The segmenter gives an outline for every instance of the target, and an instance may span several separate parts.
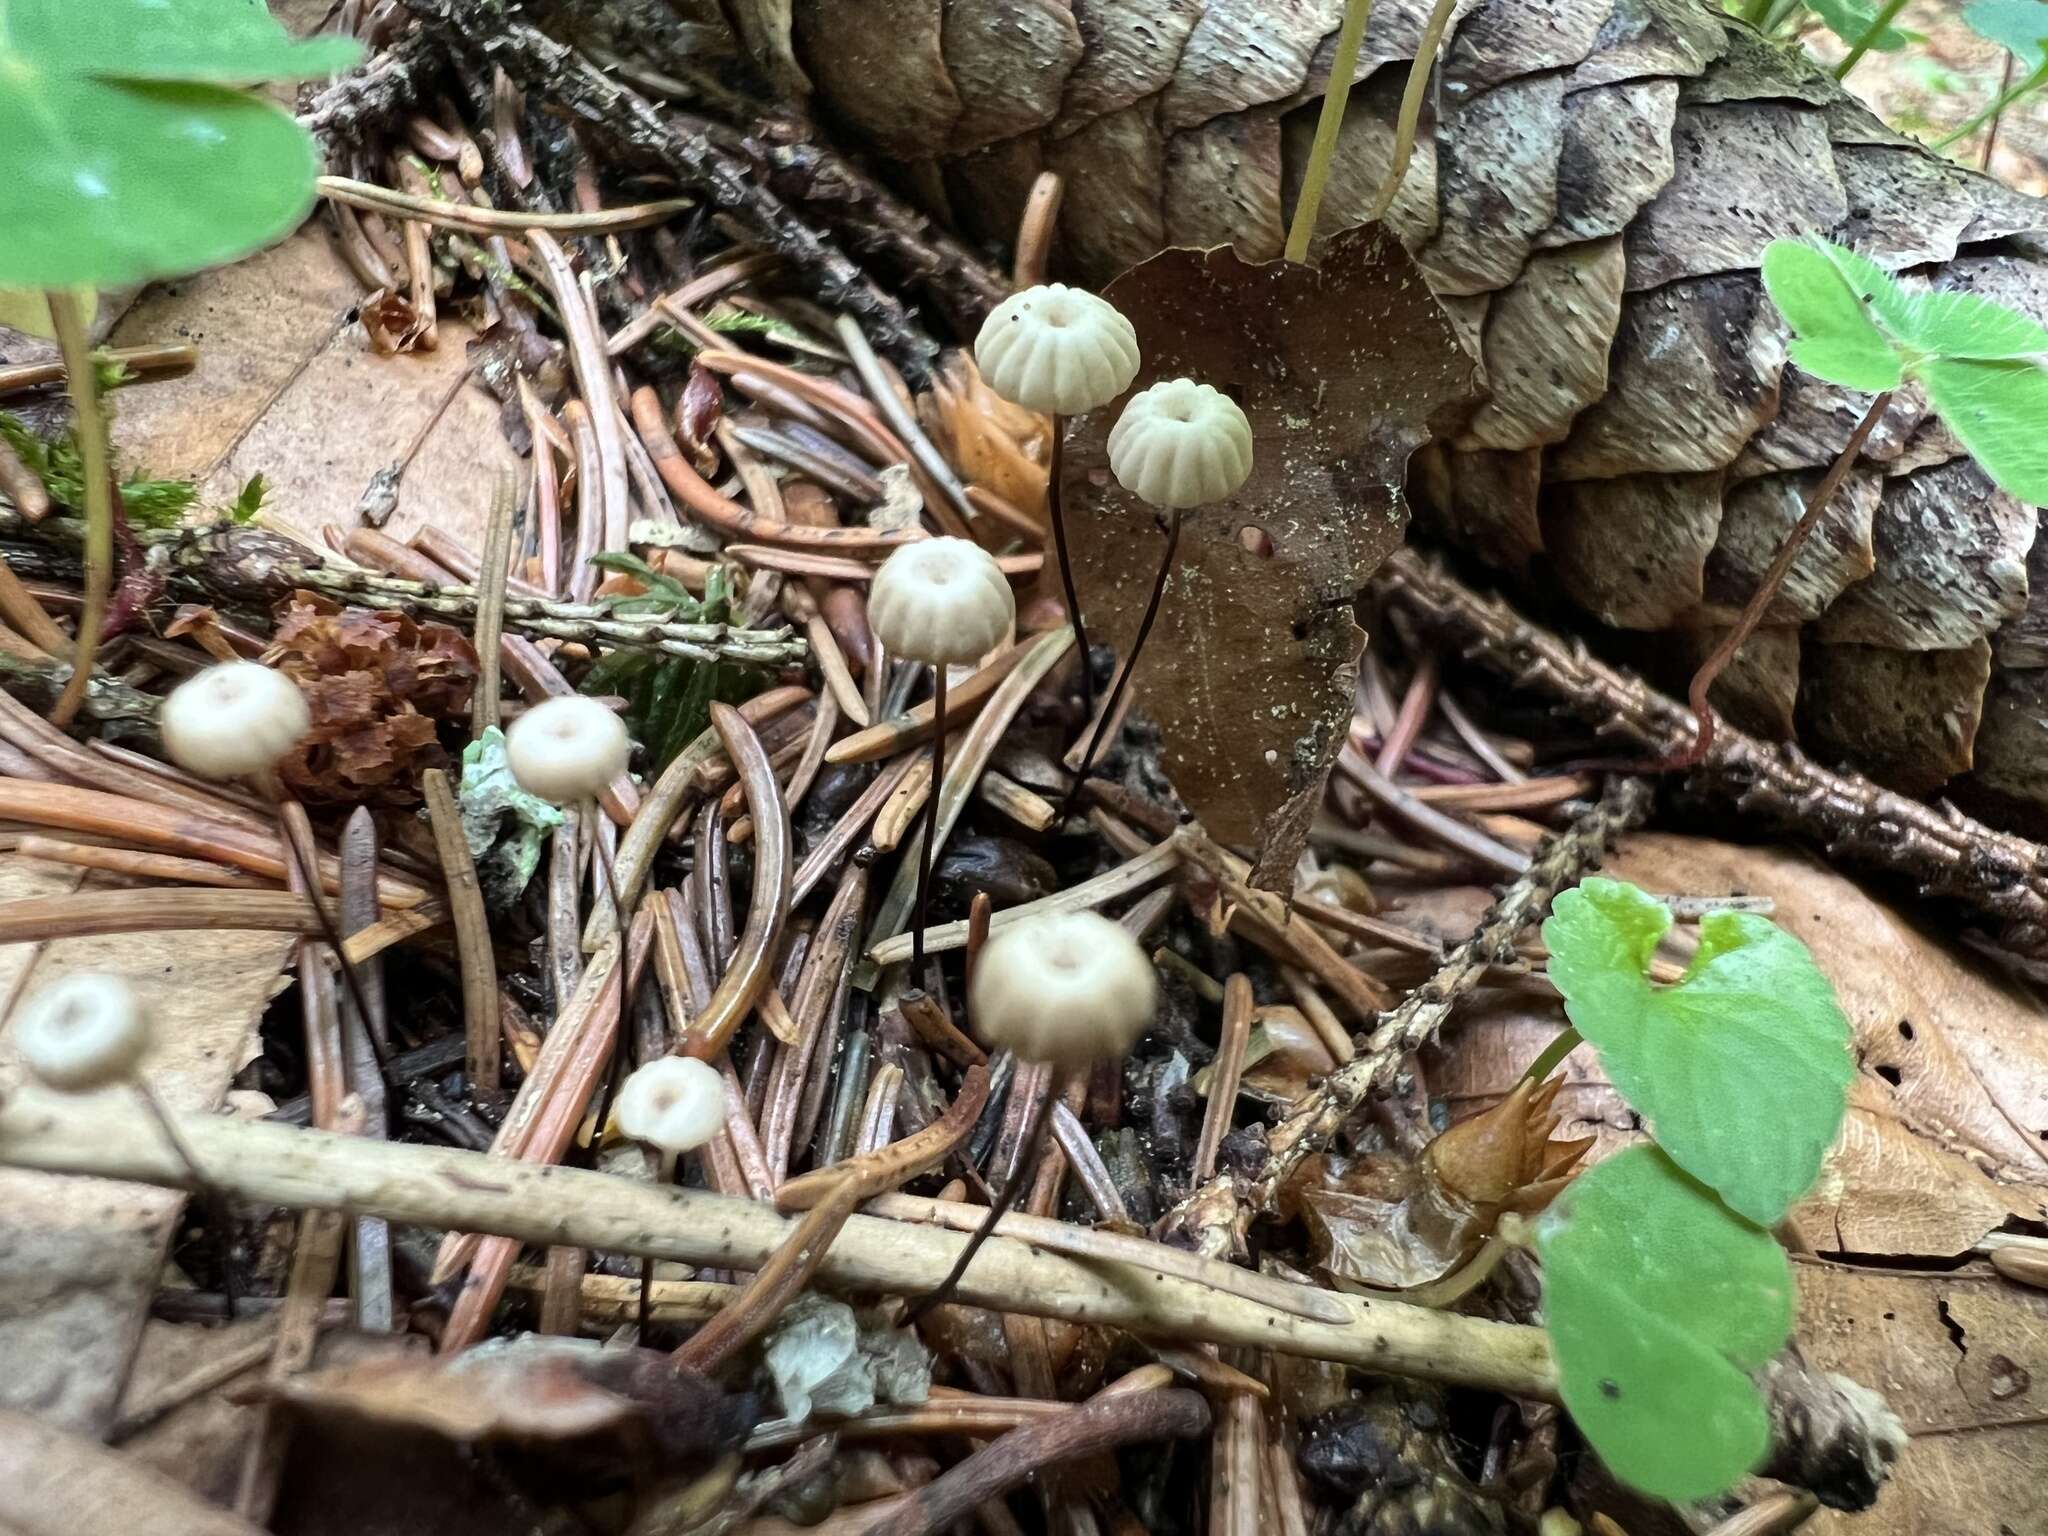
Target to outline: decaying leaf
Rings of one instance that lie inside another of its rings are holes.
[[[1997,1528],[1989,1512],[2013,1508],[2014,1489],[2037,1490],[2048,1473],[2048,1456],[2039,1427],[2048,1399],[2048,1295],[2000,1279],[1980,1263],[1956,1272],[1881,1271],[1810,1262],[1797,1264],[1799,1300],[1798,1343],[1811,1365],[1882,1385],[1886,1397],[1912,1436],[1874,1509],[1852,1516],[1824,1509],[1800,1530],[1822,1536],[1971,1536]],[[2005,1529],[2024,1532],[2036,1526],[2009,1522]]]
[[[1373,1157],[1347,1164],[1323,1155],[1304,1162],[1287,1195],[1298,1202],[1314,1239],[1320,1266],[1341,1279],[1392,1289],[1422,1285],[1445,1276],[1469,1259],[1506,1211],[1529,1216],[1541,1211],[1563,1187],[1571,1170],[1594,1143],[1593,1137],[1553,1140],[1559,1117],[1554,1107],[1561,1078],[1539,1084],[1525,1080],[1502,1101],[1435,1136],[1419,1158]]]
[[[300,684],[312,715],[312,731],[278,764],[281,779],[307,798],[319,800],[412,802],[419,773],[448,761],[437,735],[436,718],[464,710],[479,671],[475,652],[468,638],[443,624],[417,624],[403,613],[347,608],[304,591],[292,598],[265,659]]]
[[[538,1445],[598,1438],[647,1443],[673,1460],[714,1455],[731,1448],[754,1422],[752,1397],[732,1394],[658,1351],[538,1335],[491,1340],[453,1356],[405,1356],[305,1373],[270,1384],[267,1391],[301,1411],[418,1430],[463,1443],[505,1442]]]
[[[931,1386],[932,1358],[914,1332],[898,1328],[835,1299],[807,1292],[783,1311],[763,1349],[764,1363],[775,1383],[785,1417],[800,1421],[816,1413],[845,1417],[881,1403],[915,1404],[925,1402]]]
[[[1188,514],[1156,633],[1133,681],[1139,707],[1161,723],[1165,763],[1179,793],[1218,841],[1257,849],[1256,882],[1273,889],[1288,882],[1351,708],[1351,678],[1364,640],[1351,615],[1355,594],[1401,537],[1408,517],[1402,486],[1407,458],[1432,430],[1451,430],[1471,403],[1474,371],[1411,261],[1392,239],[1370,227],[1331,240],[1318,267],[1245,263],[1228,250],[1168,250],[1114,281],[1104,293],[1134,323],[1144,364],[1134,388],[1184,374],[1226,391],[1246,410],[1256,440],[1252,478],[1233,499]],[[1153,510],[1124,492],[1107,472],[1106,439],[1122,401],[1074,421],[1066,445],[1062,487],[1081,596],[1092,637],[1127,650],[1148,596],[1162,538]]]

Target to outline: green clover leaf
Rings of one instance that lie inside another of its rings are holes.
[[[1812,1185],[1841,1122],[1854,1067],[1849,1053],[1850,1029],[1829,983],[1799,940],[1755,914],[1717,912],[1702,920],[1699,951],[1678,984],[1654,987],[1646,974],[1652,954],[1672,920],[1667,908],[1633,885],[1596,877],[1559,896],[1542,932],[1550,953],[1549,972],[1575,1028],[1594,1046],[1617,1089],[1645,1117],[1659,1143],[1682,1168],[1717,1191],[1734,1211],[1769,1227]]]
[[[1676,1501],[1703,1498],[1725,1491],[1762,1461],[1769,1444],[1768,1410],[1749,1376],[1781,1350],[1791,1331],[1794,1299],[1789,1264],[1767,1233],[1735,1215],[1653,1146],[1626,1149],[1577,1178],[1535,1225],[1535,1245],[1543,1261],[1545,1322],[1554,1347],[1565,1408],[1616,1475],[1651,1494]]]
[[[0,287],[120,286],[195,270],[243,256],[291,230],[311,206],[318,158],[310,137],[278,105],[229,87],[260,81],[316,76],[346,67],[361,54],[354,43],[334,37],[295,43],[255,0],[0,0],[0,141],[9,147],[12,174],[0,185]]]
[[[1827,250],[1816,244],[1782,239],[1767,247],[1761,268],[1769,295],[1796,334],[1789,350],[1792,360],[1805,371],[1850,388],[1874,392],[1898,387],[1904,372],[1892,342],[1872,317],[1866,300]]]
[[[2041,427],[2048,419],[2048,371],[2033,363],[1942,358],[1929,360],[1916,371],[1933,406],[1958,439],[2002,488],[2024,503],[2048,507],[2048,439]]]

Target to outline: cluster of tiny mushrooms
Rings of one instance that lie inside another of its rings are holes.
[[[1068,613],[1077,637],[1084,702],[1095,722],[1074,782],[1085,780],[1157,613],[1185,509],[1228,498],[1248,480],[1253,457],[1250,424],[1233,399],[1185,377],[1159,382],[1131,397],[1107,438],[1111,473],[1132,496],[1168,512],[1167,541],[1146,612],[1105,708],[1094,712],[1087,643],[1059,502],[1062,418],[1102,408],[1129,390],[1141,363],[1131,322],[1098,295],[1048,283],[1015,294],[991,311],[975,346],[984,380],[1003,398],[1052,418],[1048,506]],[[1039,915],[1005,927],[981,949],[968,981],[967,1020],[988,1045],[1061,1073],[1127,1054],[1155,1015],[1158,979],[1141,947],[1122,926],[1091,911]],[[871,629],[886,652],[931,667],[934,705],[930,818],[942,777],[947,668],[975,664],[1006,641],[1015,623],[1015,600],[998,562],[970,539],[931,536],[898,546],[872,578],[867,611]],[[79,971],[42,989],[21,1008],[13,1034],[27,1069],[52,1090],[81,1093],[123,1084],[140,1096],[201,1191],[208,1181],[140,1069],[150,1037],[149,1009],[124,978]],[[294,681],[260,662],[231,660],[194,674],[164,699],[159,720],[163,749],[176,766],[209,780],[249,780],[275,805],[283,801],[274,766],[311,728],[309,707]],[[505,736],[509,768],[523,790],[556,805],[585,806],[627,766],[631,743],[620,717],[597,699],[564,695],[521,713]],[[635,1069],[616,1094],[612,1120],[619,1133],[656,1154],[662,1183],[672,1182],[678,1157],[709,1142],[723,1126],[726,1108],[721,1075],[704,1061],[670,1054]],[[911,1322],[950,1291],[1015,1197],[1045,1130],[1058,1081],[1048,1081],[1032,1108],[1016,1167],[945,1281],[910,1310]],[[930,819],[919,843],[913,974],[922,978],[932,844]],[[302,870],[315,911],[326,921],[316,883]],[[299,859],[294,839],[283,836],[289,858]]]

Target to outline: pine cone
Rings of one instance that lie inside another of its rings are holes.
[[[1670,677],[1687,673],[1739,610],[1810,490],[1870,402],[1786,364],[1786,329],[1764,295],[1756,267],[1770,239],[1816,229],[1934,287],[1979,291],[2048,323],[2048,206],[1936,157],[1883,125],[1798,51],[1775,47],[1701,0],[1477,0],[1447,43],[1410,170],[1388,218],[1485,368],[1493,394],[1459,437],[1418,460],[1411,490],[1425,523],[1641,641]],[[1049,167],[1066,177],[1061,256],[1079,278],[1099,282],[1166,245],[1234,244],[1248,260],[1277,258],[1328,76],[1339,0],[797,0],[793,42],[827,119],[904,165],[907,183],[977,239],[1007,243],[1034,174]],[[1716,702],[1746,729],[1805,742],[1915,794],[1941,788],[2024,815],[2048,810],[2048,540],[2036,540],[2037,514],[1996,489],[1908,388],[1894,401],[1768,618],[1719,685]],[[1323,234],[1361,221],[1388,165],[1395,113],[1429,0],[1376,0],[1322,215]]]

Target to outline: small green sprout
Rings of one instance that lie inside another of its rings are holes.
[[[1868,51],[1895,52],[1905,47],[1911,38],[1907,33],[1888,23],[1877,25],[1879,10],[1876,0],[1806,0],[1807,7],[1842,41],[1852,45],[1867,38],[1865,46]]]
[[[1793,1289],[1787,1259],[1767,1231],[1814,1182],[1843,1119],[1853,1068],[1850,1028],[1824,975],[1800,941],[1754,913],[1714,912],[1701,921],[1699,950],[1679,982],[1660,988],[1649,981],[1649,961],[1672,921],[1665,905],[1624,881],[1590,879],[1558,897],[1543,930],[1551,976],[1573,1025],[1531,1070],[1544,1075],[1582,1038],[1593,1045],[1611,1082],[1644,1117],[1658,1145],[1627,1149],[1578,1178],[1536,1225],[1532,1240],[1544,1264],[1545,1320],[1555,1350],[1563,1400],[1581,1429],[1616,1475],[1657,1496],[1684,1501],[1723,1492],[1756,1467],[1769,1449],[1769,1412],[1751,1377],[1785,1345],[1793,1321]]]
[[[2048,438],[2039,429],[2048,416],[2048,330],[2022,314],[1971,293],[1909,292],[1870,259],[1824,240],[1776,240],[1765,252],[1761,269],[1769,295],[1797,335],[1790,347],[1791,360],[1807,372],[1847,388],[1875,393],[1894,389],[1908,379],[1919,381],[1942,420],[2002,488],[2027,504],[2048,505]]]

